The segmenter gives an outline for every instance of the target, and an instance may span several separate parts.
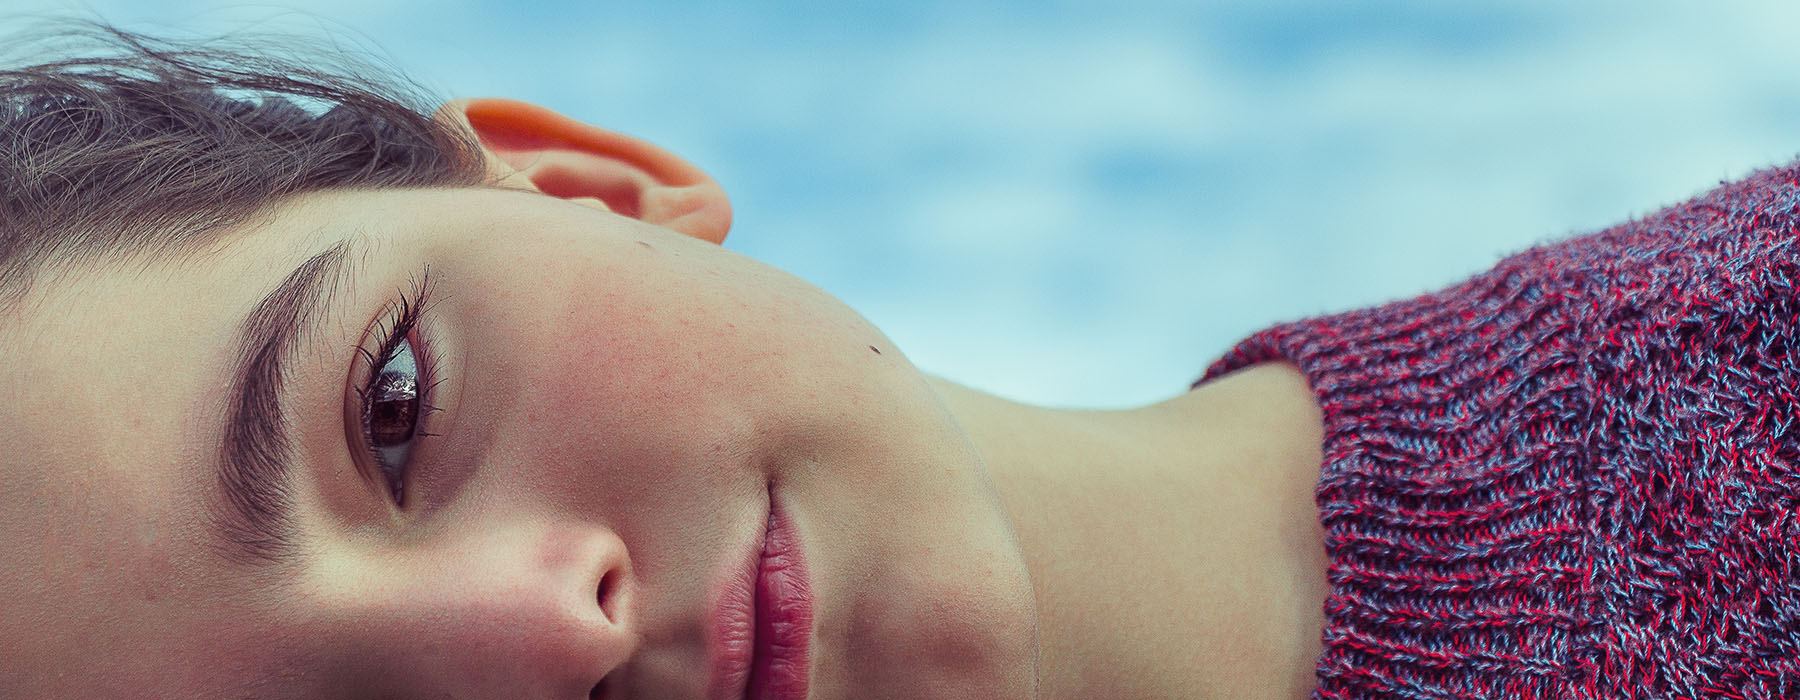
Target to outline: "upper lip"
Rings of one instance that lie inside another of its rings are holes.
[[[808,695],[813,600],[802,544],[795,524],[772,492],[769,522],[759,560],[756,584],[754,649],[750,692],[756,696],[751,700],[800,700]]]
[[[767,536],[768,512],[766,506],[760,532],[734,557],[731,571],[720,586],[707,631],[707,654],[712,667],[706,695],[707,700],[740,700],[747,695],[755,644],[755,604],[761,558]]]

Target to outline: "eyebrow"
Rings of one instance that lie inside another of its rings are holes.
[[[228,415],[215,469],[219,497],[210,508],[214,532],[228,559],[241,563],[279,566],[292,562],[295,551],[292,485],[292,453],[288,434],[289,420],[283,409],[283,392],[288,376],[283,362],[296,353],[303,331],[318,321],[328,301],[343,283],[352,239],[341,242],[301,263],[247,315],[239,330]]]

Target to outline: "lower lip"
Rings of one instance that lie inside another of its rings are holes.
[[[755,651],[746,700],[805,700],[808,690],[813,611],[813,599],[798,532],[780,504],[771,497],[769,524],[759,565],[755,594]]]

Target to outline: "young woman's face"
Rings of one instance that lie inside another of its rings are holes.
[[[481,188],[317,193],[288,201],[207,252],[182,259],[80,268],[45,281],[0,337],[0,648],[0,694],[7,697],[384,698],[585,698],[604,677],[606,698],[738,698],[711,687],[710,626],[741,572],[759,553],[772,503],[792,519],[814,596],[810,697],[1028,697],[1035,679],[1035,607],[1023,557],[978,455],[921,375],[874,327],[817,288],[701,239],[536,192]],[[285,566],[242,555],[217,526],[238,516],[219,485],[222,464],[288,466],[294,543]],[[299,325],[271,405],[238,404],[245,333],[268,341],[288,319]],[[285,414],[286,451],[255,426],[228,429],[236,414],[267,417]],[[287,308],[264,297],[316,286],[311,302]]]

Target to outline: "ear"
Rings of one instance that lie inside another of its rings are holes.
[[[481,143],[491,171],[502,176],[500,185],[535,191],[637,219],[718,244],[724,240],[731,224],[731,204],[721,187],[703,171],[671,153],[646,142],[586,124],[530,103],[498,98],[467,98],[450,101],[439,108],[434,118],[473,133]]]

